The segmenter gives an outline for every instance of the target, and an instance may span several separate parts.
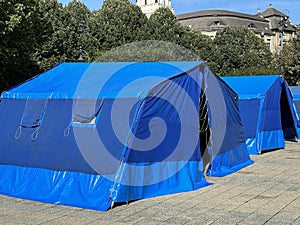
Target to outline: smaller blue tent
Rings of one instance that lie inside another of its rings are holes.
[[[12,196],[52,203],[69,205],[100,210],[107,210],[113,202],[122,202],[197,189],[208,185],[204,175],[204,154],[211,165],[210,175],[221,176],[232,173],[252,163],[245,144],[236,95],[221,79],[215,76],[203,62],[125,62],[121,63],[63,63],[48,71],[22,84],[2,93],[0,104],[0,193]]]
[[[285,80],[280,75],[266,75],[264,76],[247,76],[225,77],[221,78],[239,95],[239,106],[248,150],[250,154],[258,154],[266,150],[277,149],[285,147],[284,139],[291,139],[295,140],[298,136],[296,128],[297,126],[297,120],[294,112],[291,93]]]
[[[292,93],[293,98],[293,102],[295,114],[297,118],[298,124],[297,129],[297,133],[300,134],[300,86],[290,86],[290,89]],[[298,140],[300,139],[300,135],[298,135]]]

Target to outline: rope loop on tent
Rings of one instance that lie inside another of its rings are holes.
[[[70,126],[66,126],[68,127],[64,130],[64,137],[68,137],[70,134]]]
[[[34,141],[38,138],[38,137],[40,126],[38,126],[38,128],[37,126],[35,130],[31,135],[31,140]]]
[[[110,190],[111,194],[110,192],[110,199],[112,199],[111,208],[112,209],[114,205],[116,197],[117,197],[118,191],[119,190],[114,189],[114,188],[113,186]]]
[[[200,104],[199,111],[200,117],[199,115],[200,128],[200,132],[206,132],[209,127],[208,109],[207,104],[208,106],[207,102],[208,104],[208,99],[203,95],[204,97],[200,99]]]
[[[19,139],[21,137],[22,131],[22,125],[21,127],[20,125],[16,131],[15,135],[15,139]]]
[[[210,135],[211,133],[208,143],[208,148],[210,148],[210,162],[206,172],[206,176],[208,171],[209,172],[208,176],[212,174],[210,173],[213,171],[209,170],[213,168],[214,157],[215,157],[213,153],[214,152],[213,149],[214,148],[213,143],[213,138],[212,140],[213,134],[213,132],[210,128]]]
[[[122,178],[122,174],[124,171],[124,165],[123,167],[124,160],[124,156],[120,162],[120,165],[118,171],[117,171],[115,176],[114,179],[114,183],[110,190],[110,194],[109,199],[113,200],[112,201],[111,208],[113,207],[115,200],[117,198],[118,190],[119,186],[120,188],[120,182]],[[117,185],[117,189],[116,187]]]
[[[208,103],[207,105],[208,100],[209,99],[205,98],[205,102],[203,103],[201,99],[200,104],[200,109],[199,107],[200,114],[200,118],[204,116],[203,115],[205,112],[207,115],[207,107]]]
[[[206,132],[209,127],[208,109],[208,99],[205,94],[208,87],[208,86],[204,79],[202,82],[202,87],[200,96],[199,101],[199,121],[200,127],[199,132]]]
[[[208,130],[209,126],[209,118],[207,119],[208,116],[208,113],[206,113],[204,118],[202,119],[200,119],[200,121],[204,121],[204,123],[201,123],[200,130],[200,132],[206,132]],[[206,122],[205,124],[206,118],[208,121]]]

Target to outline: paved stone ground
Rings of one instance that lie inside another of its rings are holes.
[[[285,150],[279,150],[270,152],[257,156],[251,156],[256,163],[236,173],[223,178],[212,178],[208,179],[215,184],[196,191],[136,201],[129,204],[118,206],[107,212],[100,212],[64,206],[60,206],[41,203],[12,198],[0,195],[0,224],[88,224],[142,224],[146,225],[159,224],[269,224],[277,225],[286,224],[300,224],[300,143],[288,142]]]

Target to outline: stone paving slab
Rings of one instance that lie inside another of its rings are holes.
[[[75,225],[79,224],[102,225],[114,224],[118,225],[133,224],[153,225],[162,224],[172,224],[176,225],[187,224],[191,225],[196,224],[255,224],[278,225],[287,224],[300,225],[300,143],[292,142],[286,142],[286,149],[273,151],[256,156],[251,156],[256,163],[224,178],[207,178],[213,185],[194,191],[135,201],[127,205],[120,205],[106,212],[101,212],[65,206],[54,205],[8,197],[0,195],[0,224],[46,224],[70,224]]]

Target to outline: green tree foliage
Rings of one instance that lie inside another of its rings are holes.
[[[40,36],[38,32],[40,25],[39,19],[40,17],[37,4],[35,0],[13,0],[15,1],[0,0],[0,90],[4,90],[25,80],[40,70],[32,57],[32,51],[35,47]]]
[[[148,61],[182,61],[197,60],[199,57],[189,50],[183,47],[173,43],[169,42],[154,40],[144,40],[146,41],[141,41],[123,45],[106,52],[98,59],[101,61],[131,61],[135,62]]]
[[[77,61],[80,54],[80,47],[84,50],[87,44],[88,40],[88,36],[86,30],[89,25],[88,23],[91,12],[89,10],[83,3],[77,0],[74,0],[64,7],[63,13],[61,18],[63,26],[63,30],[61,39],[62,43],[62,51],[64,55],[65,61]]]
[[[181,47],[180,54],[177,54],[178,57],[177,60],[188,59],[193,60],[197,60],[201,59],[210,62],[210,52],[212,48],[212,43],[211,39],[207,36],[201,34],[201,32],[194,30],[180,24],[177,20],[175,15],[167,8],[159,8],[155,13],[151,15],[148,21],[147,29],[148,37],[152,40],[157,40],[174,43]],[[176,55],[174,50],[170,49],[174,56]],[[183,49],[187,49],[184,54]],[[174,60],[173,57],[170,59]]]
[[[62,61],[77,61],[79,57],[81,48],[85,59],[89,59],[89,55],[86,49],[90,42],[88,32],[87,33],[89,17],[91,13],[87,7],[81,2],[77,0],[74,0],[64,7],[56,0],[39,0],[39,8],[42,16],[41,19],[42,24],[41,33],[43,34],[39,46],[34,54],[35,59],[42,70],[46,70],[52,67]]]
[[[182,32],[181,33],[177,41],[178,44],[188,49],[196,55],[198,56],[197,60],[202,60],[208,63],[209,66],[212,67],[214,66],[214,62],[212,56],[213,50],[214,52],[214,47],[211,39],[209,36],[201,34],[201,32],[196,30],[191,29],[187,27],[181,27]]]
[[[101,27],[99,24],[100,9],[92,12],[91,13],[88,19],[87,23],[88,25],[85,30],[85,38],[86,38],[84,47],[83,48],[83,57],[86,58],[90,59],[90,61],[94,61],[98,58],[96,57],[104,52],[100,49],[102,48],[101,42],[102,34]]]
[[[253,32],[246,28],[232,28],[228,27],[218,32],[213,42],[215,46],[214,52],[215,72],[220,75],[239,75],[245,73],[249,75],[264,73],[264,74],[269,71],[271,72],[274,70],[272,66],[272,55],[269,49],[262,39],[256,36]]]
[[[281,67],[283,71],[282,72],[289,85],[300,85],[300,38],[293,40],[286,45],[282,54],[279,59],[278,63],[280,67]]]
[[[176,19],[175,15],[167,8],[160,8],[154,12],[150,17],[147,24],[147,35],[148,39],[154,40],[158,40],[176,43],[180,35],[185,31],[181,28],[183,28],[178,22]]]
[[[182,26],[177,20],[174,14],[168,8],[160,8],[153,14],[150,17],[146,22],[146,26],[142,27],[142,32],[139,36],[142,41],[132,42],[130,44],[120,45],[116,48],[113,48],[102,55],[99,60],[104,61],[164,61],[197,60],[203,57],[207,59],[209,55],[209,51],[212,47],[212,42],[210,38],[197,31],[191,30],[190,28]],[[134,33],[136,31],[132,29],[130,33]],[[103,13],[103,8],[99,14]],[[113,32],[119,32],[118,30]]]
[[[63,41],[62,41],[65,36],[64,26],[62,22],[61,18],[63,14],[63,6],[56,0],[39,0],[38,3],[41,16],[40,19],[40,25],[39,29],[41,36],[37,46],[33,55],[34,59],[37,63],[42,71],[46,70],[52,67],[61,61],[65,60]]]
[[[101,10],[95,13],[91,19],[93,22],[93,28],[90,33],[95,38],[98,43],[98,53],[108,50],[112,48],[143,39],[144,35],[144,25],[146,24],[147,18],[142,12],[138,6],[131,4],[129,0],[105,0]]]

